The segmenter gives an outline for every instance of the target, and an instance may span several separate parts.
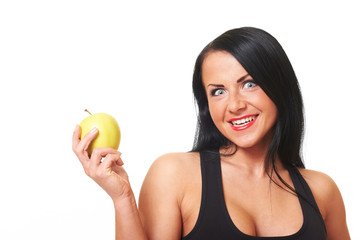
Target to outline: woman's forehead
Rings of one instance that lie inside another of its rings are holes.
[[[237,81],[241,77],[247,75],[248,73],[233,55],[225,51],[212,51],[206,55],[202,64],[202,82],[206,85],[207,83],[228,80],[233,80]]]

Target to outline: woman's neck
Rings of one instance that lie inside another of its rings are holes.
[[[268,166],[268,173],[265,171],[268,163],[267,156],[268,148],[269,144],[266,146],[261,146],[249,148],[241,148],[234,145],[227,148],[221,148],[219,152],[223,155],[221,159],[223,161],[233,165],[239,168],[248,175],[256,177],[266,177],[268,178],[272,171],[272,166]],[[282,164],[278,158],[276,158],[275,163],[275,167],[279,170],[283,169]]]

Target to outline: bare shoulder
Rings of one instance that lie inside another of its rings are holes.
[[[337,188],[336,184],[330,176],[322,172],[317,171],[308,169],[299,169],[300,172],[312,190],[313,187],[315,189],[317,193],[321,193],[326,194],[336,190]]]
[[[189,172],[193,171],[196,164],[199,163],[199,154],[194,152],[188,152],[186,153],[179,152],[175,153],[168,153],[161,156],[153,162],[148,174],[154,174],[161,175],[158,177],[163,177],[167,178],[170,177],[176,180],[179,176],[180,177],[184,178]]]
[[[331,177],[324,173],[312,170],[304,169],[300,169],[300,172],[308,184],[311,190],[319,208],[324,220],[326,226],[328,238],[326,239],[350,239],[350,237],[346,221],[346,213],[344,204],[342,196],[340,191],[338,187]]]
[[[299,169],[301,174],[304,178],[309,186],[314,196],[322,215],[325,219],[328,213],[335,205],[339,205],[342,201],[341,194],[338,187],[333,179],[328,175],[322,172],[317,171],[308,169]]]
[[[162,156],[155,160],[149,170],[144,180],[139,197],[139,211],[141,219],[147,235],[151,239],[180,239],[182,232],[182,225],[181,204],[186,185],[190,183],[189,179],[192,178],[192,172],[194,172],[197,165],[197,153],[170,153]]]
[[[174,153],[168,153],[161,156],[157,159],[154,162],[152,166],[167,166],[169,167],[174,166],[178,166],[179,168],[179,165],[188,164],[196,160],[199,154],[200,153],[192,152],[176,152]]]
[[[192,152],[186,153],[172,153],[164,154],[154,161],[150,168],[144,181],[142,189],[144,190],[148,189],[151,191],[156,190],[153,188],[162,188],[163,191],[170,194],[174,191],[174,194],[181,195],[184,186],[197,170],[197,166],[199,165],[199,153]]]

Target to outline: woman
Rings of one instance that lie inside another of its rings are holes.
[[[193,151],[186,153],[173,153],[162,156],[153,163],[144,181],[140,195],[138,208],[118,151],[107,148],[95,149],[89,159],[86,151],[87,147],[97,134],[96,128],[80,140],[80,126],[76,127],[73,137],[73,149],[82,164],[87,175],[94,179],[113,199],[116,215],[116,239],[208,239],[329,239],[350,239],[346,223],[345,210],[341,195],[335,183],[325,174],[305,169],[300,154],[303,132],[303,110],[302,99],[297,80],[289,60],[277,40],[263,30],[252,28],[240,28],[227,31],[206,46],[197,58],[193,79],[193,88],[198,107],[198,126]]]

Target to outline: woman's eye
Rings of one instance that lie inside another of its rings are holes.
[[[258,85],[252,80],[244,82],[243,87],[248,89],[256,87]]]
[[[225,93],[225,90],[223,89],[214,89],[211,93],[212,96],[217,96],[221,95]]]

